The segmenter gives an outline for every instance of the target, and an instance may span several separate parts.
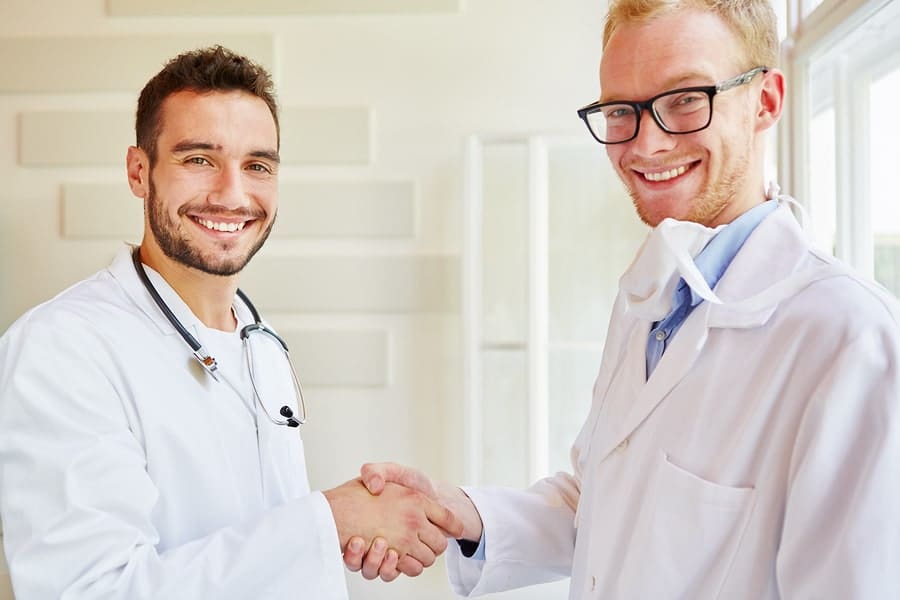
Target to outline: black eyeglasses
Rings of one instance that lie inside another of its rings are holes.
[[[713,97],[717,94],[748,83],[758,74],[768,72],[768,67],[759,66],[711,86],[697,86],[668,91],[642,102],[628,101],[598,102],[592,103],[578,110],[578,115],[586,124],[593,137],[602,144],[617,144],[630,141],[638,135],[643,110],[648,110],[657,125],[664,131],[671,134],[688,134],[703,130],[710,125],[713,111]]]

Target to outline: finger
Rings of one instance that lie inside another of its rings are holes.
[[[409,555],[406,555],[399,559],[397,569],[398,567],[399,572],[409,577],[415,577],[421,574],[424,570],[424,565]]]
[[[379,537],[374,540],[369,550],[366,554],[362,567],[362,575],[365,579],[370,580],[374,579],[379,576],[379,571],[388,550],[388,546],[385,540]]]
[[[433,500],[437,500],[437,493],[431,480],[423,473],[415,469],[394,463],[366,463],[360,469],[361,479],[366,487],[372,494],[377,495],[382,492],[386,483],[395,483],[418,491]]]
[[[446,550],[447,544],[447,538],[443,530],[428,523],[423,528],[419,530],[418,535],[419,540],[424,544],[436,555],[440,555]]]
[[[399,466],[394,463],[366,463],[361,466],[360,472],[361,480],[370,493],[374,495],[379,495],[383,491],[386,480],[390,473],[396,471]]]
[[[384,582],[390,582],[397,578],[400,574],[400,572],[397,568],[399,557],[396,550],[392,549],[389,549],[386,557],[379,570],[379,575]]]
[[[413,544],[408,554],[410,556],[427,568],[434,564],[436,557],[435,552],[428,546],[420,541]]]
[[[345,564],[349,570],[354,572],[359,571],[361,567],[366,546],[364,540],[358,537],[352,537],[348,542],[347,546],[343,555]]]
[[[435,502],[427,502],[425,508],[426,516],[431,523],[443,530],[444,534],[455,539],[461,538],[463,533],[463,522],[451,511],[442,505]]]

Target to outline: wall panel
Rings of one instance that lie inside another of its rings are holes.
[[[268,310],[294,312],[352,312],[367,313],[390,312],[458,312],[459,292],[458,261],[455,257],[441,256],[324,256],[268,257],[259,256],[249,265],[242,277],[242,287],[249,291],[258,305]]]
[[[390,380],[389,365],[389,337],[387,331],[300,330],[280,328],[278,333],[283,336],[290,349],[292,360],[304,387],[374,388],[387,386]]]
[[[256,0],[251,3],[240,0],[196,0],[188,3],[175,0],[109,0],[109,14],[115,16],[256,16],[263,14],[278,15],[366,14],[397,13],[395,14],[447,13],[458,12],[461,7],[461,0]]]
[[[0,93],[23,93],[40,92],[44,93],[132,91],[138,92],[150,77],[160,69],[166,60],[185,50],[218,43],[253,57],[259,62],[272,68],[274,61],[274,41],[271,35],[218,34],[210,32],[198,35],[174,34],[114,36],[0,37],[0,57],[27,57],[27,60],[3,60],[0,72]]]

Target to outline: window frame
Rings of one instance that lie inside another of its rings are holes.
[[[892,52],[869,52],[835,62],[828,77],[819,79],[831,80],[830,99],[835,111],[835,164],[842,167],[835,169],[835,236],[833,252],[837,257],[869,277],[874,275],[875,239],[872,224],[869,179],[870,152],[868,136],[871,121],[869,113],[871,82],[900,64],[900,39]],[[778,138],[778,169],[785,189],[794,195],[810,214],[817,209],[810,192],[810,124],[813,116],[810,101],[822,94],[823,90],[812,90],[810,83],[817,67],[815,61],[891,2],[900,0],[825,0],[810,10],[810,0],[786,0],[787,36],[782,45],[782,64],[787,77],[787,105]]]

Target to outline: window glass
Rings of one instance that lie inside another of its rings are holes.
[[[894,293],[900,295],[900,209],[892,179],[900,136],[900,112],[896,108],[900,93],[900,0],[863,4],[854,16],[827,33],[818,32],[824,42],[809,51],[804,71],[808,74],[807,106],[796,118],[802,119],[806,146],[803,178],[816,246],[835,253],[862,273],[871,274]]]
[[[900,295],[900,204],[897,200],[896,174],[898,151],[900,140],[900,113],[895,109],[900,98],[900,65],[884,76],[873,81],[870,96],[872,123],[870,142],[870,190],[872,205],[872,220],[875,243],[874,268],[875,278],[895,294]]]
[[[810,196],[810,212],[814,241],[817,246],[834,254],[835,248],[836,222],[836,187],[835,170],[836,166],[835,149],[835,112],[833,104],[829,104],[813,114],[810,124],[810,180],[809,184]]]

